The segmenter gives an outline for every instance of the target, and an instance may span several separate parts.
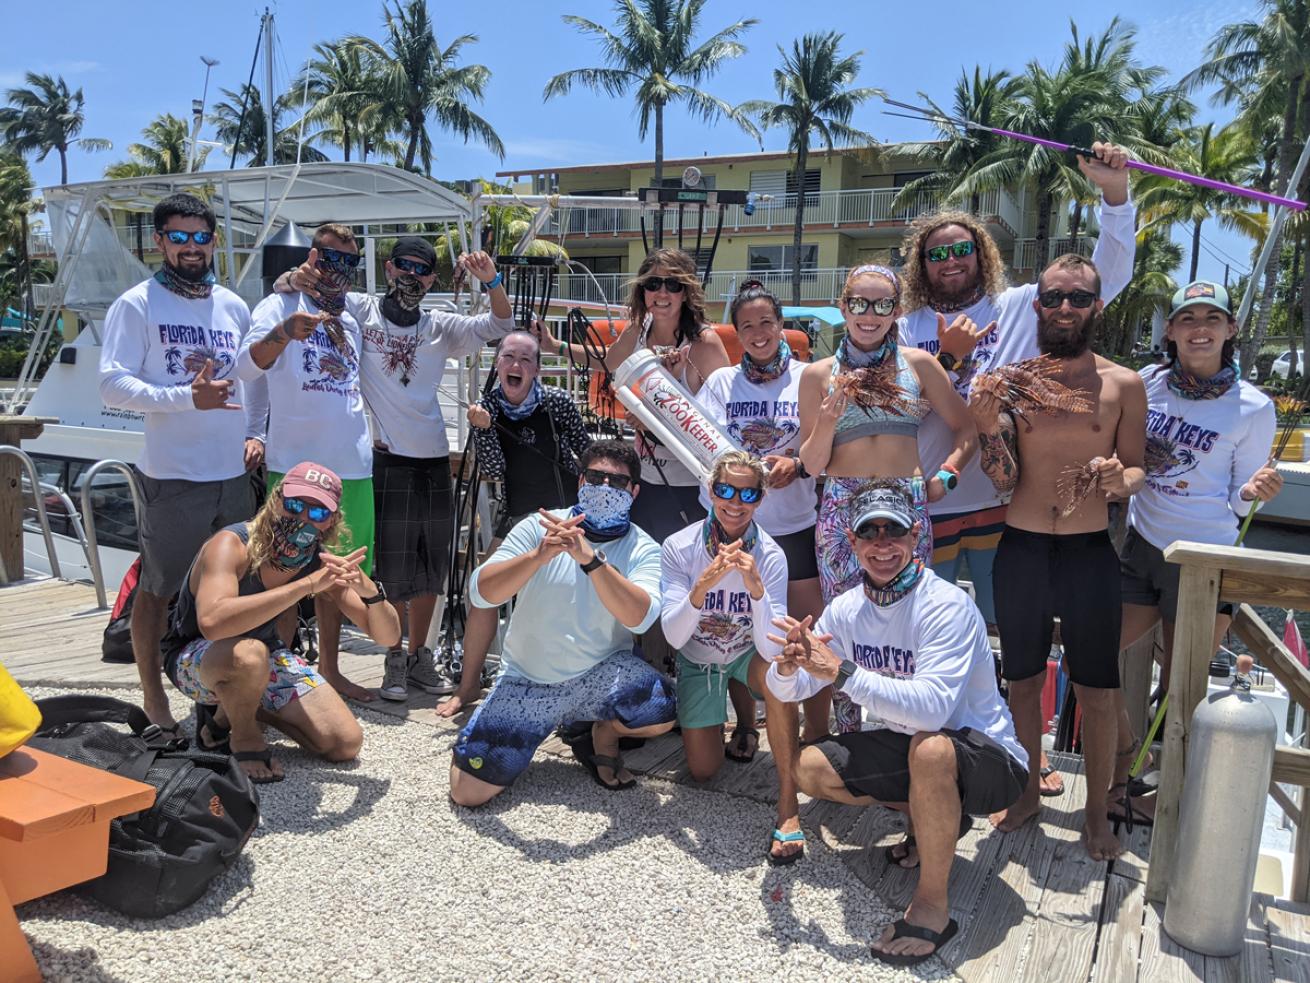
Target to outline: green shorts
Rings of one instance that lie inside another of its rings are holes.
[[[722,725],[727,721],[728,679],[736,679],[747,686],[751,660],[757,658],[754,647],[727,665],[705,665],[691,661],[679,653],[677,657],[677,701],[679,725],[684,728],[701,728]],[[762,695],[752,691],[752,695],[758,700]]]
[[[339,555],[346,555],[361,547],[368,547],[368,552],[360,566],[366,575],[372,575],[375,516],[373,483],[371,478],[358,479],[342,479],[342,490],[340,509],[348,529],[348,537],[333,551]],[[283,479],[284,473],[270,472],[267,477],[267,485],[270,493]]]

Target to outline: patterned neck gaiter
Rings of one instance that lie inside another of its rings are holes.
[[[198,279],[189,278],[172,265],[165,263],[154,275],[155,281],[171,292],[186,299],[206,299],[211,296],[216,277],[212,270],[206,270],[202,277]]]
[[[763,383],[777,380],[788,368],[793,354],[785,338],[782,338],[774,356],[766,363],[761,364],[753,360],[749,354],[744,353],[740,364],[747,380],[753,383]]]
[[[1184,371],[1176,359],[1169,368],[1166,383],[1170,391],[1184,399],[1195,400],[1212,400],[1223,396],[1237,381],[1237,373],[1234,367],[1230,365],[1224,366],[1215,376],[1205,379],[1194,376]]]
[[[878,587],[873,584],[866,573],[862,573],[862,579],[865,592],[869,600],[879,606],[888,606],[900,600],[917,584],[924,570],[924,560],[919,557],[912,557],[909,563],[885,587]]]

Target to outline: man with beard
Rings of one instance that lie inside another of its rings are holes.
[[[326,595],[378,644],[388,645],[399,638],[399,623],[380,588],[359,569],[366,551],[362,547],[343,557],[326,552],[343,540],[342,483],[331,471],[313,462],[300,462],[274,486],[264,504],[249,522],[237,522],[219,531],[204,544],[183,581],[164,646],[166,674],[182,693],[196,702],[196,744],[204,750],[230,753],[255,784],[278,782],[285,776],[264,739],[260,724],[265,722],[294,739],[310,752],[331,761],[349,761],[357,755],[363,740],[362,730],[344,702],[317,671],[287,647],[300,599]]]
[[[970,403],[979,430],[982,468],[999,493],[1012,495],[994,567],[997,621],[1002,646],[1002,671],[1009,684],[1009,702],[1018,736],[1032,761],[1037,761],[1042,726],[1040,700],[1055,617],[1060,617],[1065,663],[1082,713],[1087,795],[1083,841],[1093,860],[1112,860],[1123,851],[1109,825],[1106,802],[1113,772],[1116,743],[1115,691],[1119,688],[1118,660],[1121,608],[1119,563],[1108,533],[1107,499],[1131,497],[1144,483],[1146,396],[1141,376],[1091,352],[1088,346],[1103,306],[1101,280],[1094,265],[1079,255],[1058,257],[1039,278],[1035,302],[1040,352],[1058,361],[1056,379],[1089,405],[1082,409],[1048,407],[1025,416],[1020,426],[994,395],[975,390]],[[1003,832],[1015,829],[1038,814],[1040,768],[1033,768],[1021,800],[991,819]]]
[[[474,317],[421,309],[421,302],[436,280],[436,254],[431,244],[416,235],[397,239],[385,268],[389,291],[381,298],[353,290],[344,296],[347,309],[362,327],[363,344],[360,381],[373,426],[372,491],[376,524],[375,573],[408,631],[408,648],[398,645],[387,653],[380,695],[389,701],[406,701],[410,685],[433,694],[451,693],[455,685],[440,668],[426,643],[438,596],[445,591],[453,516],[451,473],[446,428],[438,397],[447,359],[472,355],[514,328],[511,306],[492,258],[482,251],[460,257],[460,265],[489,291],[491,312]],[[312,251],[305,264],[279,278],[274,290],[320,296],[325,286],[318,256]]]
[[[953,210],[922,216],[912,224],[902,251],[905,257],[903,304],[908,313],[900,320],[900,340],[936,354],[967,402],[976,374],[1038,355],[1033,300],[1037,289],[1032,283],[1007,288],[1003,260],[981,217]],[[976,457],[960,470],[957,487],[945,498],[929,505],[933,526],[933,564],[936,574],[955,583],[966,564],[976,601],[988,624],[995,624],[992,566],[1005,519],[1005,501],[983,474]],[[1092,259],[1103,278],[1101,301],[1110,302],[1131,280],[1135,249],[1135,219],[1128,192],[1127,153],[1115,144],[1094,142],[1095,158],[1077,158],[1080,171],[1101,190],[1100,229]],[[928,414],[919,430],[923,474],[935,474],[952,449],[952,433],[937,414]],[[1061,778],[1043,763],[1043,794],[1058,795],[1062,790]],[[973,332],[965,327],[969,320],[982,328]]]
[[[191,558],[210,535],[227,524],[248,519],[256,506],[246,474],[262,453],[263,406],[256,407],[234,375],[237,352],[250,324],[250,310],[236,294],[217,284],[211,269],[217,224],[212,209],[193,195],[177,194],[158,202],[153,211],[154,239],[163,257],[162,269],[118,298],[107,313],[99,370],[101,399],[106,406],[144,413],[144,448],[135,465],[143,502],[139,536],[142,570],[130,620],[133,651],[144,693],[144,707],[151,722],[176,735],[178,730],[161,683],[160,641],[164,633],[168,602],[178,591]]]

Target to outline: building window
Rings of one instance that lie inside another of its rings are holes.
[[[748,247],[748,269],[752,272],[791,272],[792,262],[794,249],[793,245],[759,245]],[[803,244],[801,252],[801,271],[812,271],[816,269],[818,256],[817,244]]]
[[[596,256],[580,256],[574,257],[576,262],[597,274],[622,274],[623,266],[626,261],[626,255],[615,255],[609,256],[600,255]]]
[[[934,172],[928,171],[914,171],[910,172],[898,172],[893,175],[893,188],[901,188],[913,181],[926,176]]]
[[[818,194],[820,190],[820,171],[816,169],[807,169],[804,174],[804,192],[807,197]],[[794,169],[789,169],[786,173],[786,195],[791,196],[797,194],[797,183]]]

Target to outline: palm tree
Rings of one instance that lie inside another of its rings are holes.
[[[111,149],[110,141],[99,138],[79,137],[85,120],[83,92],[80,88],[71,92],[62,77],[26,72],[26,87],[10,89],[7,94],[9,106],[0,110],[0,131],[11,150],[21,155],[36,154],[38,161],[44,161],[52,150],[58,151],[61,169],[60,184],[68,184],[67,152],[72,145],[90,151]]]
[[[934,121],[941,136],[940,140],[903,145],[898,149],[931,169],[931,173],[907,182],[893,201],[893,208],[909,207],[924,192],[948,201],[956,197],[954,192],[967,174],[985,157],[996,149],[1004,138],[986,132],[957,127],[944,121]],[[1002,127],[1013,109],[1012,104],[1021,82],[1007,71],[985,72],[976,64],[971,77],[963,67],[954,88],[951,111],[945,112],[923,92],[918,93],[930,108],[944,116],[969,120],[990,127]],[[976,191],[968,197],[970,212],[979,211],[981,195]]]
[[[763,130],[784,126],[788,132],[788,150],[795,155],[796,197],[793,239],[792,280],[792,304],[800,304],[802,239],[806,201],[804,178],[812,136],[817,136],[829,154],[838,146],[849,147],[860,145],[870,148],[877,142],[873,136],[850,125],[855,109],[867,100],[884,95],[880,89],[849,87],[859,73],[861,52],[843,56],[839,51],[844,36],[834,31],[823,34],[808,34],[793,42],[790,54],[779,46],[783,64],[773,72],[774,84],[780,101],[775,103],[762,100],[745,103],[737,110],[756,119]]]
[[[226,99],[216,103],[211,110],[210,121],[215,128],[219,141],[234,148],[233,158],[248,156],[247,166],[263,166],[266,159],[265,149],[266,137],[265,114],[260,91],[255,86],[243,85],[241,93],[225,89],[221,90]],[[292,102],[292,95],[288,93],[276,99],[273,111],[274,141],[273,160],[275,164],[294,163],[298,161],[327,161],[327,156],[309,144],[318,137],[312,133],[301,141],[299,120],[284,127],[280,125]]]
[[[469,100],[481,101],[492,72],[484,65],[458,65],[457,60],[464,46],[478,42],[477,35],[461,35],[444,49],[438,43],[424,0],[397,0],[394,11],[384,3],[386,38],[384,44],[359,35],[343,38],[343,44],[359,49],[366,57],[374,60],[376,94],[382,106],[381,112],[398,121],[407,138],[403,167],[413,171],[416,159],[421,161],[424,174],[430,175],[434,148],[426,125],[431,116],[440,127],[461,136],[466,143],[475,138],[503,160],[505,153],[503,142],[491,125],[469,107]]]
[[[654,124],[654,185],[663,186],[665,107],[678,103],[686,104],[695,116],[707,123],[726,116],[754,135],[754,130],[742,112],[700,88],[727,60],[743,54],[746,49],[737,39],[758,21],[751,19],[738,20],[697,46],[694,41],[705,0],[617,0],[615,7],[617,22],[614,31],[580,16],[565,15],[563,20],[599,41],[607,67],[575,69],[557,74],[545,85],[543,100],[568,94],[575,83],[615,98],[634,92],[639,138],[644,140]],[[657,231],[662,228],[661,215],[657,212]]]
[[[143,142],[130,144],[127,149],[131,160],[111,165],[104,171],[107,179],[148,175],[186,173],[190,135],[186,121],[165,112],[154,119],[142,132]],[[197,155],[196,168],[202,167],[210,149],[204,146]]]
[[[1191,256],[1188,282],[1196,279],[1203,222],[1215,218],[1222,227],[1238,231],[1254,239],[1262,239],[1268,223],[1260,212],[1243,207],[1245,200],[1223,192],[1154,175],[1144,175],[1135,185],[1139,215],[1150,225],[1187,224],[1191,226]],[[1187,141],[1173,146],[1174,167],[1232,184],[1250,185],[1257,174],[1256,152],[1248,131],[1241,124],[1233,123],[1214,134],[1213,122],[1189,132]]]
[[[1263,0],[1264,19],[1224,25],[1207,46],[1208,60],[1183,79],[1190,86],[1219,85],[1215,99],[1224,104],[1238,103],[1243,117],[1254,130],[1262,129],[1270,115],[1277,113],[1282,119],[1273,181],[1276,191],[1282,194],[1290,178],[1299,147],[1298,132],[1304,134],[1310,121],[1310,92],[1306,92],[1310,71],[1310,5],[1303,0]],[[1279,264],[1273,262],[1265,269],[1259,311],[1253,331],[1243,330],[1241,365],[1250,365],[1264,338],[1273,309]],[[1280,255],[1281,241],[1273,242],[1272,255]]]
[[[300,106],[308,106],[306,121],[322,127],[317,134],[318,139],[342,148],[344,161],[350,162],[353,150],[364,154],[369,134],[384,115],[384,107],[377,97],[380,84],[372,61],[361,47],[340,41],[314,45],[315,57],[298,80],[293,83],[289,96]]]
[[[25,161],[16,153],[5,151],[0,153],[0,305],[6,306],[23,298],[30,299],[30,283],[35,282],[48,282],[49,264],[42,262],[32,263],[28,250],[28,216],[41,206],[31,198],[32,177]],[[23,304],[31,315],[31,304]]]
[[[1166,308],[1178,286],[1171,274],[1182,263],[1182,248],[1170,240],[1166,231],[1158,228],[1139,230],[1135,264],[1135,274],[1129,284],[1105,309],[1100,336],[1094,340],[1095,350],[1124,357],[1130,355],[1140,338],[1144,326],[1148,328],[1155,312]]]

